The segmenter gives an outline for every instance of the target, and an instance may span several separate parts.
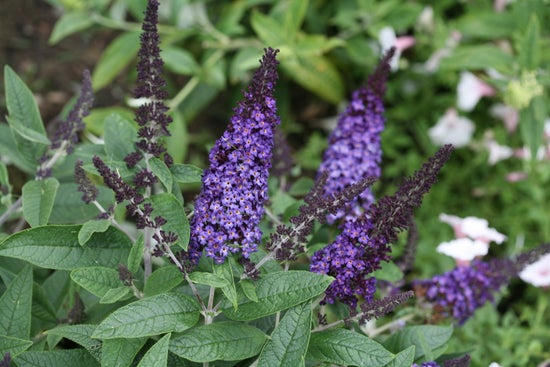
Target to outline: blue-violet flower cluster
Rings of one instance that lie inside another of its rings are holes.
[[[354,91],[351,100],[343,114],[339,117],[338,124],[329,137],[329,145],[324,154],[323,160],[318,170],[319,174],[325,171],[330,173],[325,190],[326,195],[340,192],[347,186],[358,181],[362,178],[370,176],[378,178],[380,174],[380,166],[382,152],[380,135],[384,128],[385,121],[383,99],[386,89],[386,80],[390,70],[389,61],[393,56],[395,49],[391,48],[386,54],[375,71],[369,78],[366,84]],[[357,217],[363,212],[375,201],[371,190],[367,189],[335,214],[327,216],[327,221],[332,222],[346,216]]]
[[[241,253],[244,258],[249,258],[250,254],[256,251],[262,235],[258,225],[264,213],[263,205],[268,198],[268,178],[272,155],[274,130],[280,121],[276,113],[276,104],[273,95],[274,86],[278,78],[276,57],[277,51],[270,48],[265,50],[259,69],[255,72],[251,84],[244,93],[244,98],[235,109],[228,127],[209,154],[210,166],[203,174],[201,191],[195,203],[195,211],[191,225],[192,239],[189,245],[188,257],[192,261],[197,261],[203,249],[217,263],[222,263],[230,253]]]

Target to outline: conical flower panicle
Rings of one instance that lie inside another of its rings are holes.
[[[221,264],[230,253],[240,253],[246,259],[251,253],[256,251],[262,235],[258,225],[264,213],[263,205],[268,198],[268,177],[272,156],[274,129],[280,123],[273,94],[274,87],[278,78],[277,71],[276,51],[268,48],[264,55],[248,89],[244,93],[244,98],[235,109],[228,127],[209,154],[210,166],[203,174],[201,191],[195,203],[195,210],[191,225],[191,238],[188,255],[191,261],[198,261],[199,254],[204,249],[207,255]]]
[[[350,102],[345,111],[340,117],[336,127],[329,137],[329,145],[324,154],[323,160],[318,170],[319,173],[325,171],[329,172],[329,176],[325,191],[327,195],[340,192],[347,186],[358,181],[364,177],[379,177],[381,157],[382,153],[380,135],[384,128],[385,121],[383,99],[386,88],[386,80],[390,70],[389,61],[396,50],[390,49],[368,80],[366,84],[354,91]],[[326,218],[331,222],[346,216],[357,217],[366,210],[374,200],[371,190],[367,189],[345,207],[335,214]]]

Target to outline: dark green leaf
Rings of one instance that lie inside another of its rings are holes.
[[[172,232],[178,235],[177,243],[183,250],[187,250],[190,236],[190,226],[184,210],[181,204],[173,194],[165,193],[161,194],[153,195],[151,198],[153,205],[152,219],[159,216],[167,220],[167,223],[162,226],[162,229],[167,232]]]
[[[29,348],[33,343],[32,341],[0,335],[0,355],[4,355],[6,353],[10,353],[12,358],[18,355],[22,352]]]
[[[56,23],[48,41],[52,46],[64,38],[72,34],[83,30],[88,28],[93,25],[93,21],[88,12],[65,12],[61,17]]]
[[[101,358],[102,366],[111,366],[130,367],[135,357],[147,340],[147,338],[128,338],[126,339],[109,339],[103,340],[101,354]]]
[[[385,262],[381,264],[381,269],[377,270],[370,274],[373,277],[379,280],[383,280],[391,282],[396,282],[402,279],[404,275],[400,268],[393,262]]]
[[[301,177],[292,185],[288,191],[288,194],[294,196],[305,196],[310,191],[314,184],[314,180],[308,177]]]
[[[144,244],[143,235],[139,235],[141,236],[136,240],[131,249],[128,258],[128,268],[131,273],[137,273],[140,267],[142,258],[143,258]]]
[[[214,274],[219,277],[225,280],[227,284],[226,286],[221,288],[222,291],[226,298],[233,306],[236,311],[238,304],[238,299],[233,270],[231,263],[232,259],[231,256],[228,260],[221,264],[214,265],[213,270]]]
[[[120,280],[118,271],[111,268],[101,267],[84,267],[72,270],[70,275],[72,280],[79,285],[91,293],[100,298],[102,297],[111,289],[120,287],[122,284]]]
[[[98,220],[91,220],[84,223],[81,228],[78,234],[78,241],[80,245],[84,246],[95,232],[105,232],[109,228],[110,224],[110,220],[104,219],[100,219]]]
[[[149,160],[150,167],[153,173],[159,180],[163,185],[165,189],[168,193],[171,193],[173,186],[173,177],[171,172],[164,162],[157,158],[153,158]]]
[[[244,295],[250,300],[254,302],[258,302],[259,301],[254,283],[251,279],[246,278],[239,281],[239,285],[240,285]]]
[[[91,266],[102,266],[114,268],[120,263],[125,263],[131,246],[131,241],[121,232],[111,227],[105,233],[95,233],[83,248],[78,242],[78,236],[81,226],[69,225],[71,226],[52,226],[38,227],[26,230],[13,234],[0,244],[0,255],[24,260],[41,267],[52,269],[58,269],[71,270],[77,268]]]
[[[10,128],[7,124],[0,124],[0,156],[6,159],[9,159],[12,164],[28,174],[34,174],[36,171],[37,161],[27,161],[23,155],[19,152],[15,138]]]
[[[167,364],[169,343],[171,334],[166,334],[147,351],[140,361],[137,367],[149,367],[166,366]]]
[[[92,356],[92,355],[83,349],[69,349],[67,350],[39,351],[29,351],[25,352],[14,359],[15,364],[19,367],[58,367],[62,366],[81,367],[98,367],[101,365]]]
[[[407,327],[390,336],[384,343],[385,347],[392,352],[397,353],[412,345],[416,346],[414,359],[417,360],[420,358],[432,353],[436,349],[444,345],[449,340],[452,335],[453,327],[449,326],[420,325]],[[437,358],[439,355],[432,355],[433,359]]]
[[[102,55],[93,72],[92,79],[92,84],[95,90],[101,89],[110,83],[130,62],[135,56],[139,48],[139,33],[135,32],[129,32],[121,35],[114,40],[110,44]]]
[[[121,287],[113,288],[109,289],[100,300],[99,304],[109,304],[117,302],[128,298],[131,296],[131,292],[129,287],[125,286],[119,286]]]
[[[283,271],[275,273],[270,273],[263,276],[256,282],[256,293],[258,298],[258,302],[254,302],[240,294],[238,309],[234,310],[231,306],[224,309],[224,314],[229,318],[235,320],[251,320],[272,314],[297,305],[319,296],[323,293],[333,280],[331,277],[324,275],[302,271]]]
[[[190,272],[189,277],[192,282],[198,284],[202,284],[210,286],[219,288],[228,286],[229,284],[227,280],[221,276],[216,275],[211,273],[195,271],[191,273]]]
[[[41,144],[46,146],[51,144],[50,140],[44,135],[40,132],[38,132],[30,128],[18,123],[10,123],[11,128],[12,126],[13,131],[17,133],[21,137],[28,141],[28,142]],[[11,118],[10,119],[9,115],[7,119],[9,123]]]
[[[59,183],[53,176],[42,180],[37,180],[29,181],[22,187],[23,205],[23,215],[25,219],[31,227],[35,227],[47,224],[52,210],[59,185]]]
[[[179,285],[184,279],[182,274],[179,270],[175,265],[168,265],[155,270],[147,280],[144,287],[143,291],[146,297],[148,297],[169,291]]]
[[[289,309],[276,327],[272,333],[270,338],[265,345],[261,353],[258,364],[259,367],[271,367],[300,366],[304,364],[310,336],[312,312],[311,303],[305,303]]]
[[[8,122],[12,130],[14,139],[18,150],[22,158],[29,164],[36,165],[38,160],[43,154],[48,144],[41,144],[34,141],[30,141],[16,131],[32,131],[34,136],[40,134],[45,142],[47,139],[46,132],[35,100],[31,91],[10,67],[6,65],[4,69],[4,77],[6,100],[6,105],[8,112]]]
[[[245,324],[233,322],[217,322],[217,323],[195,327],[187,331],[183,334],[173,339],[170,343],[170,351],[182,357],[195,362],[207,362],[219,360],[226,360],[226,361],[246,359],[258,354],[266,339],[266,335],[258,329]]]
[[[31,317],[32,294],[33,278],[32,267],[27,264],[21,271],[10,283],[0,298],[0,335],[23,339],[27,339],[30,337]]]
[[[187,164],[173,164],[170,168],[175,180],[180,183],[197,183],[201,182],[201,178],[202,176],[203,170],[195,166]]]
[[[49,222],[51,224],[58,224],[77,223],[89,220],[96,217],[100,214],[99,210],[93,205],[87,205],[81,200],[82,193],[77,191],[78,185],[74,183],[61,183],[58,189],[58,193],[62,191],[63,195],[56,195]],[[106,209],[114,202],[114,194],[111,190],[103,186],[98,186],[99,194],[96,200]]]
[[[378,343],[363,335],[353,331],[345,329],[336,329],[313,333],[312,332],[308,352],[308,358],[318,361],[342,365],[352,365],[362,367],[378,367],[383,366],[391,361],[395,356]]]
[[[40,285],[34,282],[32,294],[33,295],[32,314],[33,317],[43,321],[54,324],[58,322],[56,311],[58,309],[54,309],[53,305],[50,300],[50,295],[46,293],[45,289]]]
[[[80,325],[62,325],[45,332],[49,335],[54,335],[68,339],[84,347],[96,360],[100,361],[100,351],[102,344],[100,341],[90,338],[97,325],[78,324]]]
[[[146,298],[129,304],[118,309],[111,314],[99,325],[94,333],[93,337],[101,339],[126,338],[140,338],[140,337],[157,335],[170,332],[181,332],[191,327],[197,323],[199,319],[199,313],[200,307],[194,299],[186,295],[174,293],[165,293]]]
[[[416,346],[412,345],[411,346],[395,355],[395,358],[390,362],[383,367],[409,367],[413,364],[414,360],[415,352],[415,347]]]
[[[524,34],[518,46],[519,54],[518,60],[521,67],[526,70],[535,70],[539,66],[541,45],[540,47],[540,27],[538,18],[536,14],[532,14]]]
[[[106,117],[104,125],[104,148],[107,155],[107,161],[123,161],[126,156],[135,150],[134,143],[136,139],[136,130],[133,124],[126,120],[120,115],[113,113]]]

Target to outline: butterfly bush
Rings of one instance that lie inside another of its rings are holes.
[[[203,174],[201,191],[195,203],[195,209],[191,225],[191,238],[188,255],[195,263],[204,249],[206,256],[213,258],[216,263],[222,263],[229,254],[239,253],[246,259],[256,250],[261,240],[262,233],[258,226],[264,212],[264,204],[268,198],[268,180],[271,163],[275,127],[280,123],[273,94],[274,88],[278,78],[277,69],[276,50],[268,48],[265,53],[248,89],[244,94],[244,98],[235,109],[229,125],[221,138],[217,140],[209,155],[210,166]]]

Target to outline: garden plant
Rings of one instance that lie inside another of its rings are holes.
[[[11,65],[3,65],[5,119],[0,129],[0,366],[365,366],[378,367],[547,366],[550,362],[550,205],[546,188],[550,180],[550,120],[548,116],[549,10],[544,1],[441,2],[272,0],[224,1],[151,0],[48,1],[63,12],[50,35],[52,45],[74,35],[108,29],[118,32],[91,71],[83,68],[79,90],[60,113],[60,121],[44,124],[32,90]],[[118,83],[133,85],[122,98],[104,92]]]

